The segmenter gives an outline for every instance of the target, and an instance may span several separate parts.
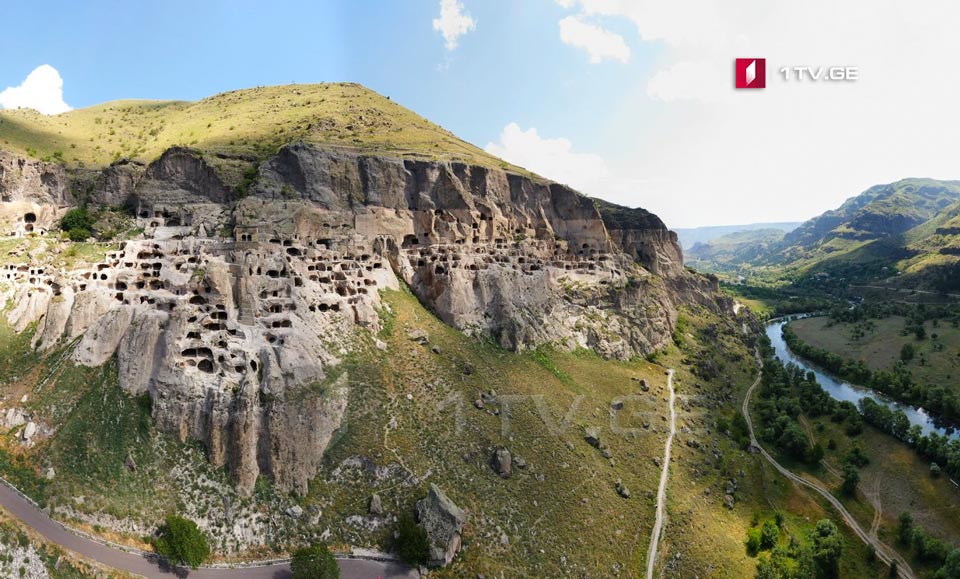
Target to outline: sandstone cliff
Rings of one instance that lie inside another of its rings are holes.
[[[148,166],[121,162],[101,171],[67,170],[58,165],[0,154],[0,227],[5,235],[34,235],[50,230],[81,193],[89,204],[127,205],[144,233],[108,253],[104,262],[70,270],[53,268],[34,255],[0,269],[5,295],[14,301],[7,318],[19,331],[36,321],[35,347],[45,350],[62,340],[77,340],[74,356],[81,364],[98,365],[117,355],[122,387],[133,394],[149,393],[157,426],[182,438],[203,441],[213,464],[229,466],[241,488],[249,492],[260,474],[270,475],[280,488],[304,493],[347,406],[349,383],[328,384],[328,371],[354,344],[355,329],[379,327],[379,290],[406,284],[439,318],[469,334],[492,337],[507,349],[521,350],[549,343],[564,349],[591,348],[605,356],[624,359],[654,351],[670,340],[680,305],[697,305],[724,312],[732,307],[711,281],[685,271],[676,237],[653,214],[596,202],[562,185],[481,166],[368,156],[293,143],[255,166],[255,175],[241,187],[230,186],[209,158],[188,149],[174,147]]]

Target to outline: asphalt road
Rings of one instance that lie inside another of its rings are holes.
[[[757,378],[747,391],[742,408],[742,412],[748,426],[751,445],[779,472],[787,478],[816,492],[822,496],[838,511],[845,522],[863,542],[874,547],[877,557],[886,564],[890,565],[892,560],[896,560],[898,564],[898,575],[903,579],[915,579],[915,575],[907,562],[901,556],[864,530],[838,499],[831,494],[829,490],[819,484],[804,478],[787,469],[780,464],[760,445],[755,436],[751,417],[749,411],[749,406],[753,392],[760,382],[762,375],[759,371]],[[758,366],[762,371],[762,362],[758,357]]]
[[[114,548],[75,534],[50,518],[6,484],[0,483],[0,504],[10,513],[49,541],[82,557],[96,561],[104,565],[144,577],[170,579],[174,577],[188,577],[192,579],[279,579],[291,577],[291,572],[288,563],[262,567],[248,567],[231,569],[221,568],[205,568],[187,571],[163,568],[155,558]],[[411,579],[420,577],[418,572],[401,564],[372,560],[343,558],[338,560],[342,579]]]

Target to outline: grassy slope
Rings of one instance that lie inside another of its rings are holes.
[[[207,152],[264,157],[286,143],[301,141],[399,157],[464,161],[490,167],[515,168],[458,138],[448,131],[373,91],[353,83],[273,86],[231,91],[195,102],[127,100],[110,102],[53,116],[45,116],[31,110],[0,110],[0,147],[17,153],[44,158],[62,159],[67,164],[83,163],[87,166],[104,166],[122,157],[150,162],[171,146],[188,146]]]
[[[845,552],[841,565],[841,577],[861,577],[880,576],[882,566],[867,562],[867,548],[842,522],[841,518],[820,496],[787,481],[761,457],[742,450],[732,438],[715,432],[718,418],[723,417],[729,422],[738,413],[747,389],[756,376],[756,367],[744,346],[726,334],[717,339],[695,338],[688,341],[685,352],[690,358],[711,357],[720,364],[719,384],[712,384],[692,375],[680,352],[674,352],[661,362],[678,368],[678,396],[687,397],[687,407],[678,409],[678,438],[674,447],[675,464],[672,470],[669,497],[669,522],[666,528],[665,541],[673,558],[666,566],[665,577],[753,577],[757,559],[747,555],[744,543],[754,521],[771,520],[778,509],[785,514],[786,522],[780,535],[780,545],[787,545],[791,536],[805,544],[817,521],[827,517],[835,522],[844,538]],[[690,395],[729,395],[729,400],[716,408],[696,404]],[[722,505],[726,481],[737,479],[736,506],[731,511]],[[692,448],[685,443],[689,437],[706,444],[700,448]]]
[[[756,561],[746,556],[742,544],[755,512],[768,519],[776,508],[789,509],[787,532],[803,538],[819,517],[837,517],[809,495],[788,484],[757,459],[714,431],[717,412],[731,415],[753,374],[746,350],[730,334],[706,341],[695,330],[717,321],[689,312],[685,352],[672,348],[653,362],[607,362],[588,352],[561,353],[548,349],[517,355],[468,337],[442,324],[407,292],[385,292],[388,324],[378,337],[387,349],[376,348],[373,336],[366,336],[366,347],[331,373],[331,380],[347,370],[353,387],[346,430],[328,451],[324,466],[301,505],[323,510],[319,523],[294,529],[273,527],[280,553],[292,540],[316,537],[328,529],[331,542],[384,547],[389,544],[389,527],[365,528],[367,504],[372,492],[380,493],[387,513],[400,515],[424,494],[430,481],[438,484],[470,513],[460,562],[439,577],[476,574],[522,576],[639,574],[644,567],[659,471],[651,460],[662,454],[667,409],[664,366],[677,368],[678,428],[668,499],[669,519],[663,544],[665,572],[670,577],[700,576],[739,577],[751,575]],[[209,487],[184,490],[165,473],[182,467],[170,457],[197,452],[163,439],[144,422],[146,407],[118,391],[114,364],[89,370],[65,364],[57,375],[51,372],[66,349],[41,359],[29,349],[29,332],[0,338],[0,373],[7,378],[0,388],[9,401],[30,392],[28,407],[45,422],[60,426],[55,436],[30,450],[16,443],[17,429],[3,437],[0,469],[40,499],[86,511],[150,521],[193,500],[216,509],[221,494]],[[514,395],[509,432],[503,432],[503,417],[473,408],[472,401],[491,387],[502,397]],[[504,481],[488,467],[493,448],[503,445],[529,464]],[[620,427],[637,429],[636,435],[618,434],[611,427],[610,400],[640,392],[634,377],[647,379],[652,390],[631,400],[617,418]],[[715,381],[694,377],[684,359],[698,360],[698,352],[717,358],[722,369]],[[582,439],[584,426],[598,427],[614,458],[610,462]],[[863,554],[857,540],[847,535],[849,576],[862,576]],[[722,487],[731,476],[740,479],[737,508],[730,512],[722,505]],[[405,334],[411,328],[425,328],[440,355],[410,341]],[[567,418],[559,433],[548,429],[536,407],[538,397],[555,425]],[[86,529],[137,545],[137,536],[115,535],[89,523]],[[614,482],[621,478],[634,496],[628,500],[617,495]],[[58,469],[56,479],[46,482],[38,476],[48,464]],[[225,475],[194,464],[201,479]],[[135,473],[122,466],[129,453],[140,465]],[[729,395],[729,402],[714,410],[706,401]],[[282,512],[267,496],[256,508]],[[346,464],[360,456],[367,466],[351,470]],[[259,484],[254,502],[270,490]],[[687,446],[687,440],[698,440],[700,447]]]
[[[4,510],[0,508],[0,577],[24,577],[24,571],[14,566],[14,561],[8,560],[3,555],[12,555],[13,550],[18,547],[27,548],[31,545],[42,562],[51,579],[83,579],[96,577],[100,579],[108,578],[113,579],[131,577],[124,573],[117,572],[79,558],[55,546],[47,544],[40,536],[23,527],[18,520],[12,517]]]

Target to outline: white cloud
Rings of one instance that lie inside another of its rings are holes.
[[[497,143],[488,143],[485,148],[487,152],[554,181],[568,185],[585,194],[623,201],[630,196],[626,195],[636,184],[615,177],[604,158],[597,154],[574,151],[572,142],[565,138],[545,138],[540,136],[536,128],[522,129],[514,122],[505,126]]]
[[[955,56],[960,53],[960,36],[951,28],[960,18],[960,4],[951,1],[869,0],[787,2],[702,0],[558,0],[581,18],[623,19],[635,28],[638,40],[649,44],[633,49],[655,52],[652,70],[621,96],[623,104],[610,109],[615,118],[598,118],[596,124],[631,136],[618,139],[620,148],[594,151],[606,157],[610,183],[638,184],[618,201],[643,206],[660,214],[671,227],[809,218],[874,184],[911,176],[960,179],[954,136],[960,127],[960,75],[953,73]],[[859,66],[861,79],[855,82],[786,82],[778,69],[783,66],[842,66]],[[767,58],[766,90],[734,90],[732,65],[735,57]],[[606,196],[605,189],[590,193]]]
[[[58,71],[50,65],[44,64],[33,70],[19,86],[7,88],[0,93],[0,107],[7,109],[26,108],[34,109],[46,115],[52,115],[62,113],[73,109],[63,100],[63,81]]]
[[[562,41],[566,44],[586,50],[590,56],[590,63],[599,63],[606,59],[614,59],[624,63],[629,61],[631,53],[623,37],[618,34],[608,31],[597,25],[586,22],[579,16],[568,16],[559,21],[560,35]]]
[[[433,30],[441,32],[445,42],[446,49],[451,51],[457,48],[460,37],[476,28],[476,22],[469,13],[465,12],[462,4],[457,0],[440,0],[440,17],[432,20]]]

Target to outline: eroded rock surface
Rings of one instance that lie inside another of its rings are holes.
[[[228,466],[242,489],[250,492],[259,474],[270,475],[281,489],[304,492],[341,420],[349,395],[349,380],[327,385],[327,373],[351,347],[356,328],[379,328],[380,289],[406,285],[445,322],[469,334],[491,336],[508,349],[521,350],[547,343],[566,349],[589,347],[605,356],[625,359],[653,351],[670,340],[680,304],[699,305],[718,311],[733,307],[710,280],[684,271],[676,236],[649,212],[598,204],[564,186],[483,167],[336,153],[297,143],[262,162],[241,197],[198,153],[173,148],[152,164],[119,163],[98,173],[0,155],[0,225],[9,236],[35,235],[51,228],[72,203],[71,188],[83,183],[94,201],[129,207],[144,234],[108,253],[104,262],[68,270],[49,267],[39,256],[23,255],[19,263],[0,267],[5,296],[14,302],[7,318],[20,331],[37,321],[34,345],[44,351],[62,340],[76,340],[75,360],[97,366],[116,354],[122,386],[133,395],[150,394],[157,427],[181,437],[203,441],[214,464]]]
[[[430,559],[427,563],[432,566],[444,566],[450,564],[461,545],[461,532],[466,519],[466,513],[449,499],[444,492],[432,483],[427,496],[416,503],[416,514],[419,525],[425,530],[430,541]]]

